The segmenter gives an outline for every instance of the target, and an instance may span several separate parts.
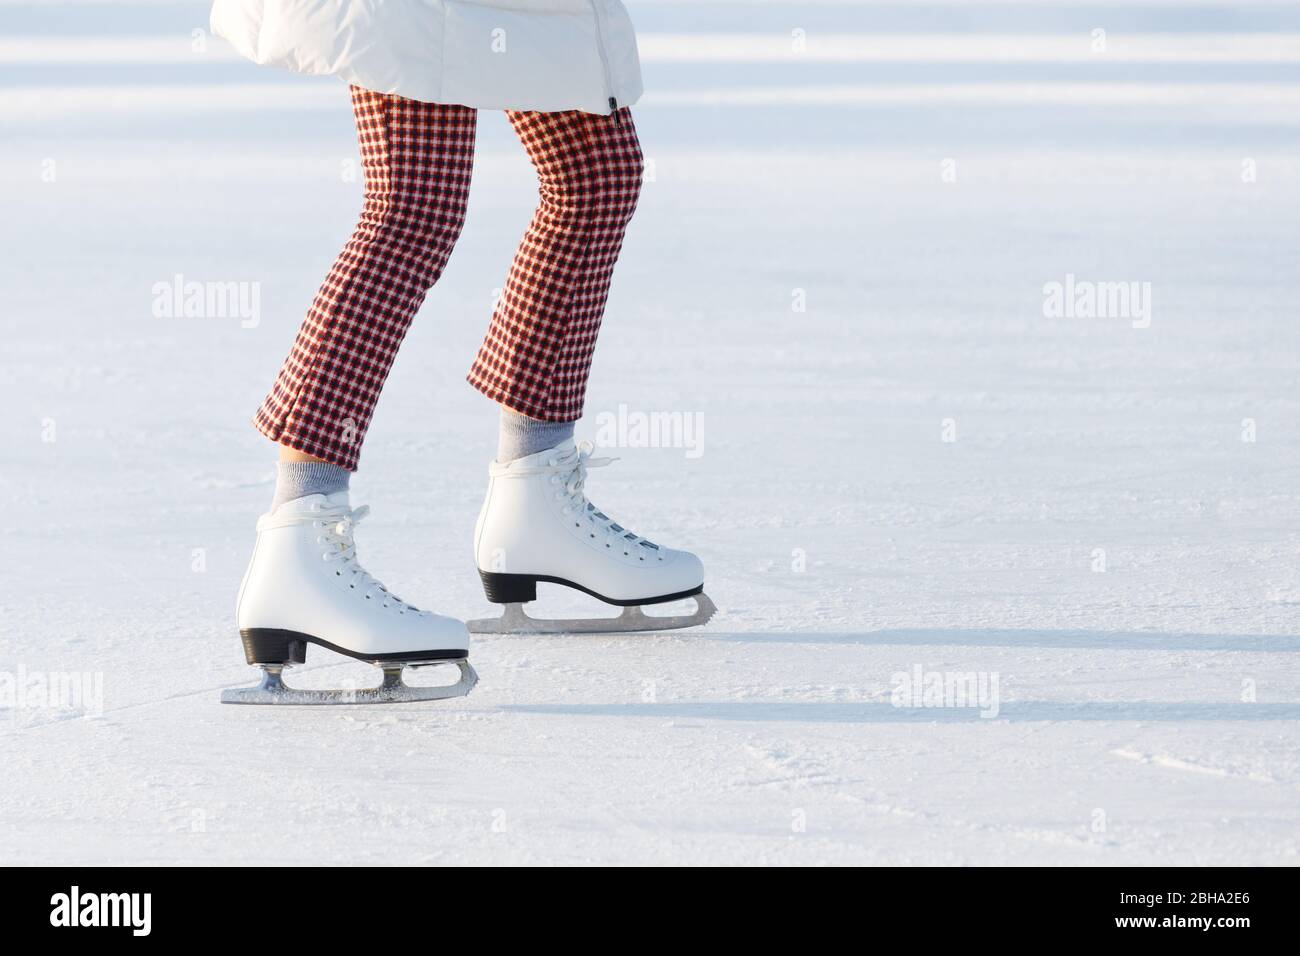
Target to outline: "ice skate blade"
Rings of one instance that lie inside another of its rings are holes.
[[[224,689],[220,698],[222,703],[272,705],[337,705],[415,702],[447,699],[466,696],[478,682],[477,674],[467,660],[453,661],[459,666],[460,678],[454,685],[418,687],[406,684],[402,678],[403,666],[430,666],[451,661],[410,662],[396,665],[380,665],[383,671],[383,681],[378,687],[334,690],[296,689],[284,684],[282,678],[283,665],[263,665],[263,678],[260,686]]]
[[[472,633],[505,634],[565,634],[651,632],[690,627],[707,623],[717,610],[708,596],[702,592],[693,596],[697,608],[692,614],[669,616],[655,616],[646,614],[641,606],[626,606],[618,617],[599,619],[536,619],[527,614],[522,603],[506,603],[501,618],[467,621],[468,630]]]

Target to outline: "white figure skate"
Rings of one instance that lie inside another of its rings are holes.
[[[394,596],[359,565],[352,530],[369,508],[350,509],[347,491],[330,496],[311,495],[287,502],[259,519],[256,546],[240,590],[236,614],[247,662],[264,668],[261,686],[225,689],[220,699],[228,703],[281,704],[385,703],[442,699],[467,695],[478,679],[468,660],[468,634],[463,622],[417,609]],[[308,690],[286,687],[281,678],[283,668],[305,662],[307,644],[314,644],[381,667],[384,679],[378,687],[350,690]],[[455,663],[460,669],[460,681],[450,686],[411,686],[402,681],[403,668]]]
[[[547,451],[505,463],[491,463],[488,492],[475,529],[476,562],[488,601],[506,605],[502,618],[471,621],[467,626],[474,633],[564,634],[663,630],[704,624],[715,614],[715,606],[703,591],[703,565],[695,554],[663,548],[619,525],[588,501],[584,491],[587,469],[609,464],[613,459],[591,457],[592,445],[584,441],[579,447],[569,440]],[[587,620],[540,620],[528,616],[522,605],[535,599],[538,582],[550,582],[583,591],[608,604],[625,608],[619,617]],[[648,616],[641,607],[684,599],[694,598],[695,613],[676,616]]]

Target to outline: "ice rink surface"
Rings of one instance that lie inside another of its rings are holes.
[[[320,280],[356,220],[361,190],[346,87],[242,64],[204,34],[205,3],[0,4],[0,487],[6,507],[0,601],[0,863],[1297,864],[1300,855],[1300,6],[1281,3],[629,3],[642,37],[648,97],[634,112],[650,167],[609,305],[580,436],[613,438],[620,461],[591,475],[591,498],[632,529],[702,555],[719,615],[703,630],[611,637],[481,638],[471,654],[482,683],[466,700],[388,707],[245,709],[218,704],[221,688],[252,682],[233,624],[234,595],[274,478],[272,450],[248,425]],[[430,294],[391,376],[353,486],[374,512],[360,532],[363,560],[403,598],[466,618],[487,615],[469,544],[495,442],[494,408],[462,381],[535,200],[533,174],[503,117],[484,113],[469,221],[444,279]],[[192,317],[159,315],[159,287],[237,283],[256,308]],[[981,706],[908,706],[897,690],[919,673],[923,682],[968,674],[994,695]],[[372,669],[318,651],[290,679],[320,688],[371,679]],[[1053,313],[1052,282],[1070,290],[1131,291],[1119,314]],[[642,448],[635,423],[657,412],[693,430]],[[593,613],[595,604],[545,593],[539,611]],[[84,692],[76,707],[39,690],[68,680]]]

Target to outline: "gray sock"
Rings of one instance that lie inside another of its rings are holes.
[[[534,419],[502,406],[501,411],[497,461],[504,462],[528,456],[552,448],[574,435],[574,422],[551,422]]]
[[[325,462],[296,462],[280,461],[278,465],[277,479],[272,507],[272,511],[287,501],[313,494],[328,495],[347,490],[351,473],[345,468]]]

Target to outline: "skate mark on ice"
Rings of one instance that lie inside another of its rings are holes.
[[[502,705],[506,712],[567,716],[608,717],[814,723],[914,723],[1085,722],[1300,721],[1300,704],[1184,702],[1083,702],[1023,701],[1002,703],[997,718],[984,718],[979,707],[957,708],[900,708],[888,703],[793,702],[714,702]]]
[[[87,713],[83,711],[61,712],[42,720],[33,720],[5,733],[0,734],[0,737],[11,736],[16,734],[75,722],[80,719],[99,720],[113,716],[188,698],[209,695],[224,688],[239,686],[238,682],[204,686],[197,689],[177,692],[114,707],[106,707],[102,711]],[[6,711],[0,710],[0,716]]]
[[[749,758],[774,776],[768,779],[748,781],[746,786],[756,787],[800,789],[819,786],[841,786],[847,783],[847,779],[830,771],[826,762],[808,754],[795,755],[767,747],[745,744],[744,751]]]
[[[1171,650],[1277,652],[1300,652],[1300,635],[1274,635],[1202,634],[1186,632],[1115,632],[1070,630],[997,629],[883,629],[878,631],[858,632],[831,631],[745,632],[700,631],[697,640],[744,643],[862,645],[876,647],[888,646],[1021,647],[1079,649],[1159,651]]]
[[[1081,826],[1069,826],[1058,829],[1012,823],[983,822],[956,815],[947,810],[940,812],[918,807],[906,801],[891,800],[884,792],[874,791],[868,796],[847,792],[835,793],[836,800],[857,806],[870,813],[917,821],[931,831],[940,831],[952,834],[965,833],[1015,839],[1053,848],[1086,851],[1105,851],[1117,847],[1118,843],[1112,837],[1089,833]]]
[[[207,697],[224,690],[242,687],[249,683],[246,676],[241,680],[224,681],[216,684],[207,684],[199,688],[181,691],[114,707],[106,707],[101,711],[93,713],[78,711],[60,711],[40,719],[33,719],[19,723],[17,716],[33,712],[17,708],[0,708],[0,727],[6,727],[0,734],[1,738],[76,722],[81,719],[96,720],[197,697]],[[356,665],[357,661],[345,659],[308,665],[296,668],[299,676],[305,676],[335,668]]]
[[[1119,748],[1109,751],[1112,755],[1143,764],[1158,766],[1163,768],[1226,779],[1248,780],[1253,782],[1276,783],[1276,777],[1266,772],[1251,771],[1243,772],[1214,765],[1206,764],[1162,754],[1148,754],[1125,748]]]

